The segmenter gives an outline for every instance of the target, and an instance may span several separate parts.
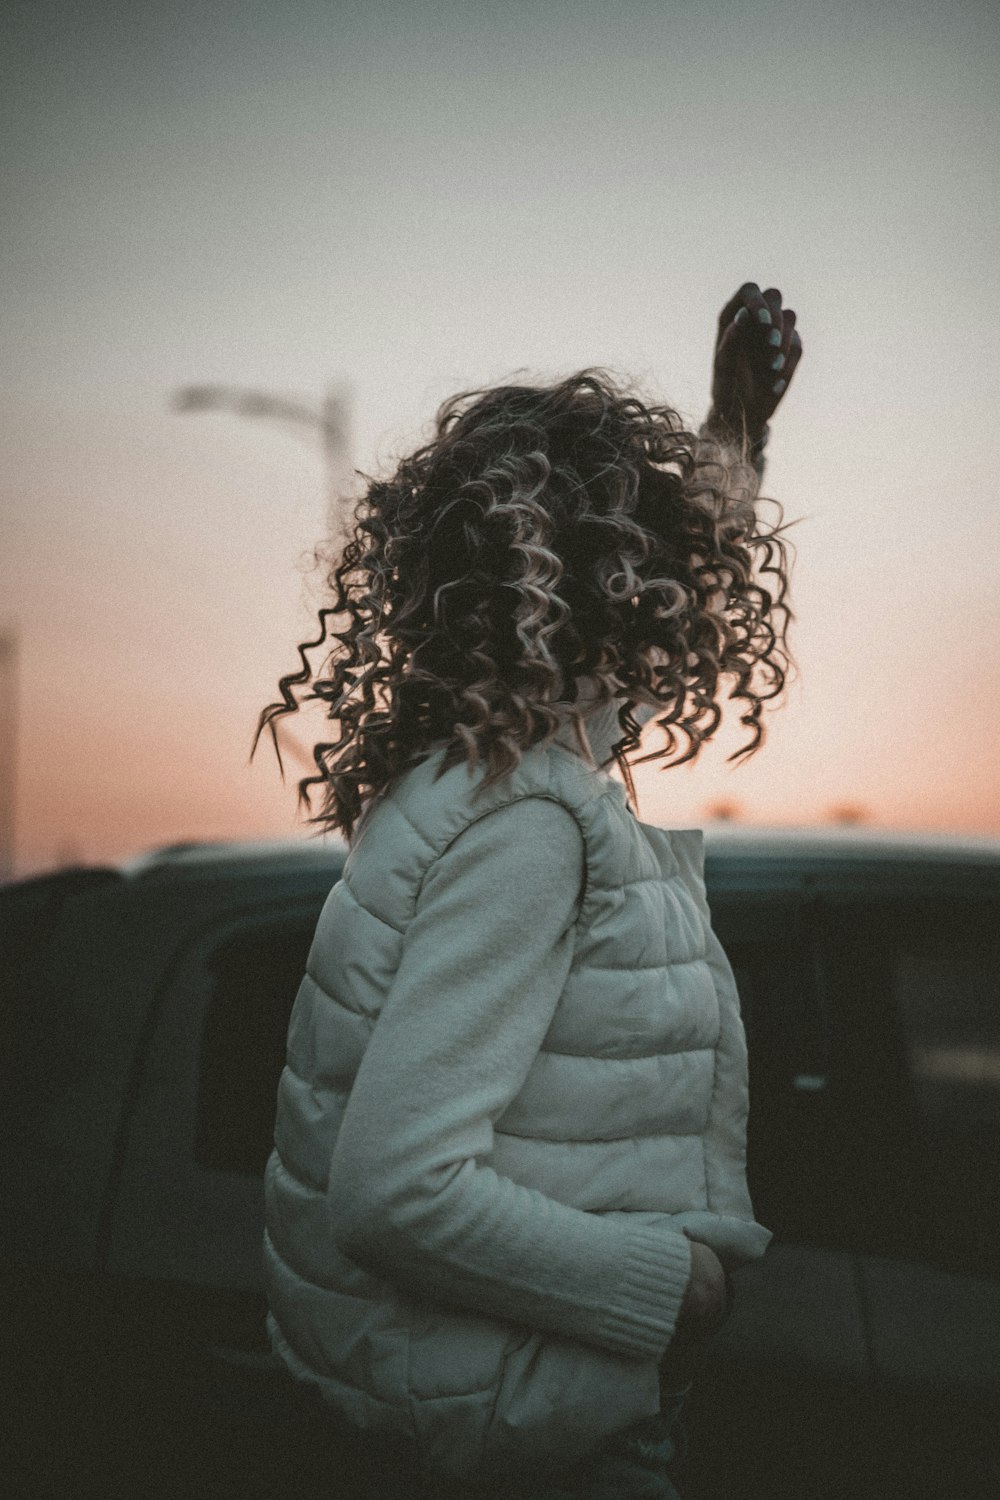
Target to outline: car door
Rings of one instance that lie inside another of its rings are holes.
[[[1000,904],[971,871],[963,895],[952,881],[936,893],[932,870],[921,881],[927,894],[894,894],[885,887],[868,901],[829,899],[826,927],[842,1012],[863,1045],[857,1048],[859,1153],[866,1143],[867,1208],[854,1225],[859,1276],[875,1380],[871,1417],[880,1437],[871,1443],[886,1484],[908,1494],[950,1492],[976,1497],[1000,1494],[1000,1075]]]
[[[268,899],[214,919],[182,943],[164,980],[129,1118],[108,1243],[106,1269],[110,1275],[243,1292],[259,1292],[264,1164],[271,1148],[277,1082],[283,1063],[289,1011],[302,976],[323,894]]]
[[[748,1180],[756,1216],[775,1234],[764,1258],[734,1273],[734,1307],[688,1400],[692,1496],[816,1495],[821,1478],[822,1455],[844,1447],[872,1376],[855,1263],[844,1224],[859,1187],[848,1141],[849,1062],[831,1003],[819,911],[803,882],[786,866],[779,882],[759,878],[759,872],[721,871],[710,892],[713,923],[734,969],[748,1043],[750,1088],[747,1152]]]
[[[737,1273],[740,1310],[724,1331],[722,1348],[756,1366],[777,1365],[797,1378],[833,1376],[864,1384],[870,1374],[848,1242],[841,1232],[846,1205],[853,1200],[855,1181],[844,1163],[843,1061],[835,1019],[831,1013],[816,907],[803,893],[762,901],[751,893],[714,902],[714,924],[734,969],[748,1045],[751,1107],[747,1135],[748,1181],[756,1215],[775,1235],[764,1260]]]
[[[276,1090],[284,1058],[289,1013],[303,975],[317,919],[331,882],[283,899],[272,879],[265,897],[214,914],[187,929],[160,981],[141,1070],[136,1076],[107,1238],[107,1303],[114,1327],[111,1370],[102,1387],[102,1405],[120,1401],[123,1415],[118,1430],[108,1430],[106,1410],[89,1411],[119,1485],[144,1493],[179,1493],[193,1483],[222,1494],[239,1479],[242,1494],[284,1494],[278,1479],[262,1479],[276,1465],[292,1472],[295,1423],[301,1419],[267,1343],[262,1283],[263,1169],[272,1145]]]

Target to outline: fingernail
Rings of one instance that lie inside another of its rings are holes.
[[[737,323],[742,323],[749,319],[749,310],[744,306],[739,309],[734,320]]]
[[[769,344],[772,346],[777,347],[781,345],[781,333],[777,328],[773,328],[768,337]]]
[[[774,383],[772,387],[773,394],[780,395],[784,390],[786,386],[786,382],[784,379],[780,379]]]
[[[771,369],[775,371],[780,371],[783,367],[785,363],[785,355],[778,353],[771,362]]]
[[[757,319],[765,326],[770,326],[772,322],[771,314],[768,308],[757,309]]]

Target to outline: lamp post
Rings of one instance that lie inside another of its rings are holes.
[[[0,883],[13,880],[15,872],[18,675],[18,636],[12,628],[0,634]]]
[[[340,498],[346,489],[351,471],[351,389],[345,381],[330,384],[319,410],[292,398],[246,388],[220,385],[192,385],[175,390],[171,403],[173,410],[181,413],[216,410],[231,411],[241,416],[285,422],[300,430],[306,428],[320,433],[324,458],[328,525],[336,525]],[[315,763],[291,736],[286,736],[285,745],[296,760],[312,773],[316,771]]]
[[[351,470],[350,387],[342,381],[330,385],[319,410],[294,399],[246,388],[217,385],[194,385],[181,388],[174,393],[171,406],[178,412],[228,410],[244,417],[269,419],[289,423],[294,427],[307,427],[320,433],[325,464],[327,501],[331,521]]]

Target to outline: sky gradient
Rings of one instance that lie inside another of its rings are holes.
[[[3,82],[4,341],[0,625],[21,638],[16,868],[25,874],[72,857],[113,860],[169,840],[304,833],[295,809],[294,764],[283,787],[267,744],[246,764],[256,717],[312,628],[320,580],[307,564],[326,522],[320,447],[280,424],[169,409],[178,386],[217,381],[319,401],[331,380],[351,383],[354,466],[374,475],[423,438],[437,404],[458,388],[604,365],[701,421],[718,309],[744,279],[778,285],[798,316],[806,356],[775,422],[766,485],[796,524],[791,644],[800,669],[757,757],[735,769],[725,759],[741,738],[734,724],[689,769],[636,771],[642,817],[687,827],[723,798],[754,822],[816,822],[844,803],[863,805],[873,825],[1000,834],[1000,593],[997,576],[1000,30],[992,4],[708,3],[316,4],[53,5],[43,1],[10,10]]]

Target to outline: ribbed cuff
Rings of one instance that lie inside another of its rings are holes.
[[[627,1229],[626,1251],[620,1277],[603,1320],[602,1341],[609,1347],[618,1346],[624,1352],[660,1360],[670,1342],[691,1276],[691,1243],[683,1233],[665,1229],[659,1232],[643,1223]]]

